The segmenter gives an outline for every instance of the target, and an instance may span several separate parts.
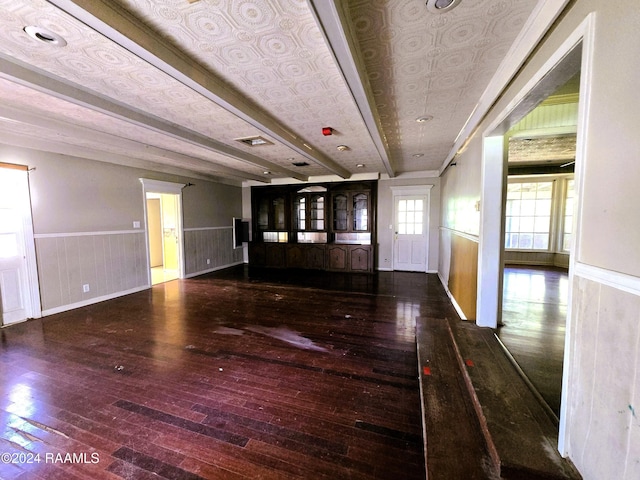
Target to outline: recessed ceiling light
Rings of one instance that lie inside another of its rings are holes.
[[[356,168],[364,168],[365,166],[365,164],[359,163],[360,164],[356,164]]]
[[[350,150],[349,149],[349,147],[345,145],[339,145],[338,147],[337,145],[337,150],[342,151]]]
[[[416,153],[418,154],[413,154],[414,159],[415,158],[419,158],[424,156],[424,154],[420,153]]]
[[[292,162],[293,165],[297,167],[302,167],[309,166],[309,163],[308,163],[304,161],[298,161],[296,162]]]
[[[266,175],[272,175],[272,172],[270,171],[264,171],[263,174]]]
[[[443,13],[452,9],[458,5],[461,0],[427,0],[426,5],[428,10],[434,13]]]
[[[427,115],[419,117],[416,120],[417,123],[424,123],[428,122],[433,119],[433,116]]]
[[[61,47],[66,46],[67,44],[66,40],[61,36],[43,27],[35,26],[28,26],[23,29],[29,36],[41,42],[46,43],[50,45]]]

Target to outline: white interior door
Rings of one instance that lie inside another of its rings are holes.
[[[405,271],[426,272],[428,243],[427,204],[429,198],[425,195],[394,195],[395,203],[394,248],[393,269]]]
[[[25,227],[30,219],[30,209],[28,187],[27,172],[19,170],[0,168],[0,310],[3,325],[14,323],[27,319],[32,314],[25,236]]]

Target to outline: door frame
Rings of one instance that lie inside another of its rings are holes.
[[[149,287],[152,285],[151,275],[149,237],[148,226],[147,193],[169,194],[177,196],[177,221],[178,249],[178,278],[182,280],[185,276],[184,243],[183,213],[182,204],[182,190],[187,184],[162,181],[143,178],[139,178],[143,188],[143,194],[144,222],[147,269],[147,283]]]
[[[0,168],[12,170],[22,171],[24,176],[24,193],[23,201],[21,205],[21,215],[24,253],[27,278],[24,284],[27,288],[27,292],[21,292],[25,295],[26,311],[26,316],[25,320],[32,318],[38,318],[42,317],[42,311],[38,273],[32,210],[28,167],[19,165],[0,163]],[[18,322],[7,323],[5,326],[0,315],[0,326],[4,327]]]
[[[391,186],[392,196],[392,223],[394,230],[396,226],[396,202],[398,197],[405,196],[424,196],[426,199],[425,212],[425,231],[426,235],[425,256],[425,266],[424,273],[429,272],[430,238],[431,233],[430,228],[430,222],[431,190],[434,185],[413,185],[409,186]],[[391,256],[392,260],[392,271],[396,270],[396,260],[395,255],[396,239],[395,234],[393,235]]]
[[[562,456],[568,456],[568,443],[566,427],[569,423],[572,370],[574,351],[575,324],[572,303],[572,287],[576,262],[579,254],[582,204],[582,183],[586,143],[593,59],[595,30],[595,14],[590,13],[564,41],[497,117],[483,132],[483,154],[481,172],[481,209],[478,275],[478,301],[476,315],[478,326],[497,328],[502,302],[504,223],[504,208],[506,192],[506,159],[504,135],[509,128],[552,92],[546,89],[545,79],[552,78],[552,73],[572,54],[579,52],[580,56],[577,60],[581,75],[577,127],[576,161],[574,174],[576,202],[574,213],[574,236],[570,250],[569,281],[561,404],[558,438],[558,449]]]

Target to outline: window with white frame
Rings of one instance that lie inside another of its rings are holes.
[[[505,249],[532,251],[538,251],[569,252],[573,233],[573,223],[575,188],[574,180],[572,175],[546,175],[534,177],[526,177],[510,176],[507,188],[505,231]]]
[[[553,181],[526,181],[524,182],[509,182],[507,190],[505,236],[505,248],[509,249],[530,250],[549,250],[550,242],[553,189]]]
[[[566,191],[564,201],[564,214],[562,232],[562,250],[566,252],[570,250],[573,231],[573,221],[575,189],[574,179],[566,179]]]

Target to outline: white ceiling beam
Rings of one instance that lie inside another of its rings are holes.
[[[371,138],[380,156],[387,174],[391,178],[395,177],[396,173],[389,145],[379,116],[366,70],[348,12],[348,2],[337,0],[308,0],[333,54],[358,108]]]
[[[305,182],[308,176],[232,147],[193,131],[181,127],[116,101],[89,91],[80,86],[56,77],[18,60],[0,53],[0,77],[69,102],[110,116],[136,125],[206,149],[212,152],[232,158],[287,177],[292,177]]]
[[[176,167],[175,162],[180,162],[179,168],[187,169],[192,167],[200,170],[204,169],[210,173],[233,178],[238,180],[249,179],[262,182],[268,181],[261,176],[252,174],[214,163],[205,159],[194,157],[140,142],[81,126],[46,115],[29,112],[4,105],[0,105],[0,120],[5,120],[23,125],[34,126],[71,138],[78,138],[83,142],[88,141],[93,145],[117,145],[121,148],[125,148],[132,157],[140,159],[151,156],[156,158],[150,161]],[[115,154],[106,148],[100,149],[109,155]]]
[[[203,169],[202,171],[189,170],[149,161],[116,154],[108,154],[101,150],[69,144],[61,141],[56,142],[18,133],[0,130],[0,143],[16,147],[86,159],[141,169],[189,178],[196,178],[236,186],[241,185],[241,181],[218,176]]]
[[[174,47],[150,28],[114,2],[103,0],[47,0],[53,4],[153,66],[217,104],[268,135],[276,139],[304,157],[343,178],[349,178],[351,173],[311,144],[285,128],[271,115],[234,90],[211,72]]]

